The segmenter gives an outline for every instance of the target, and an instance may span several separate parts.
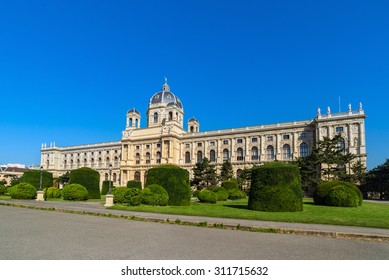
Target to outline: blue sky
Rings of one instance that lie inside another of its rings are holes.
[[[39,163],[41,143],[55,142],[59,146],[75,145],[120,140],[125,124],[125,114],[128,109],[135,108],[142,113],[141,125],[145,127],[147,106],[150,97],[161,88],[166,74],[171,89],[183,102],[186,120],[194,116],[201,122],[200,131],[310,119],[314,118],[318,107],[324,109],[330,105],[333,111],[338,111],[338,97],[341,97],[341,108],[344,112],[350,102],[355,110],[361,101],[368,116],[366,120],[368,167],[372,168],[388,159],[389,143],[388,107],[389,103],[389,1],[246,1],[202,1],[23,1],[13,0],[0,3],[0,157],[0,163]]]

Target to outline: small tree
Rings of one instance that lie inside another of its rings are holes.
[[[205,157],[204,157],[202,161],[197,163],[196,164],[193,168],[193,172],[194,176],[191,182],[193,186],[197,186],[197,189],[209,188],[211,186],[215,186],[217,183],[217,177],[216,170],[214,165],[210,164],[209,160]]]
[[[224,181],[233,179],[234,177],[233,169],[230,160],[229,162],[228,160],[224,162],[221,168],[220,179],[220,181]]]
[[[376,167],[368,172],[366,176],[365,182],[361,187],[366,196],[367,192],[374,192],[379,193],[380,200],[381,199],[389,199],[389,159],[387,159],[386,162]]]

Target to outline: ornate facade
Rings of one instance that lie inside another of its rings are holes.
[[[200,132],[200,123],[194,118],[188,119],[186,131],[184,127],[184,110],[180,99],[170,91],[169,85],[165,82],[161,91],[156,93],[150,98],[147,114],[147,128],[141,128],[141,114],[134,109],[128,111],[126,115],[126,127],[122,134],[122,141],[66,147],[58,147],[52,144],[48,147],[42,145],[41,154],[41,164],[45,170],[53,172],[54,176],[59,176],[73,169],[84,167],[89,167],[98,170],[101,176],[101,181],[109,179],[109,171],[111,167],[114,185],[126,185],[127,181],[136,179],[144,182],[147,176],[147,169],[163,164],[174,164],[186,169],[191,173],[195,163],[207,157],[219,170],[224,161],[229,160],[232,164],[235,173],[250,167],[274,160],[289,161],[309,155],[317,141],[341,133],[345,150],[358,156],[362,163],[366,164],[365,120],[366,116],[360,103],[358,110],[352,110],[350,104],[347,112],[337,113],[331,113],[329,107],[324,115],[318,108],[316,117],[310,120],[295,122],[291,122]]]

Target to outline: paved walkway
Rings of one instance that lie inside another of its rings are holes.
[[[238,227],[243,230],[261,230],[273,232],[307,235],[326,236],[338,238],[347,238],[383,241],[389,242],[389,229],[370,228],[362,227],[313,224],[279,222],[255,220],[233,219],[193,216],[138,212],[107,209],[98,202],[65,202],[43,201],[40,202],[32,200],[0,200],[0,205],[13,205],[28,206],[40,208],[49,208],[61,211],[75,211],[87,214],[109,214],[120,217],[125,216],[134,217],[147,220],[145,221],[162,222],[168,220],[171,222],[178,220],[183,224],[195,224],[207,222],[208,226],[223,224],[223,227],[235,229]]]

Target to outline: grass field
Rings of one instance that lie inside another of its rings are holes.
[[[266,212],[254,211],[247,209],[247,199],[240,199],[240,200],[221,202],[214,204],[204,204],[196,202],[192,202],[190,206],[172,206],[158,207],[145,205],[133,207],[122,205],[115,205],[110,209],[125,210],[143,212],[161,213],[183,215],[212,217],[233,218],[256,220],[262,220],[286,222],[310,223],[323,224],[342,225],[368,227],[381,228],[385,228],[389,229],[389,205],[380,204],[369,202],[364,202],[362,206],[356,208],[352,207],[348,208],[323,206],[314,205],[312,199],[304,199],[304,211],[291,213],[281,212]]]

